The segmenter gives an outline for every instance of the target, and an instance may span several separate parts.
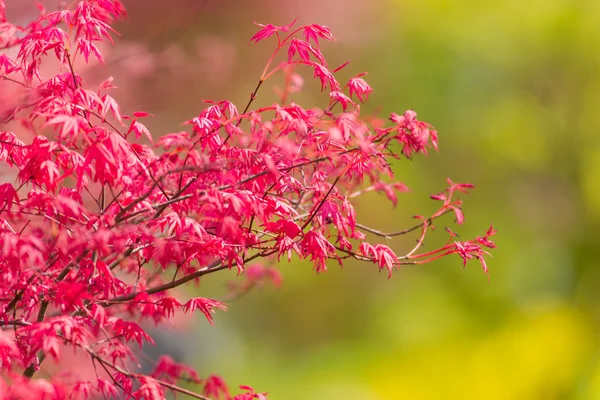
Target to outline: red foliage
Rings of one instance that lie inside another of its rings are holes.
[[[402,157],[390,149],[399,141],[404,158],[437,147],[437,133],[411,110],[390,116],[391,126],[361,118],[359,103],[366,101],[372,89],[359,73],[342,87],[334,75],[348,63],[331,72],[320,49],[319,40],[334,39],[326,26],[308,25],[292,30],[295,21],[285,26],[264,25],[250,40],[257,43],[274,35],[278,43],[243,111],[228,101],[207,101],[207,108],[187,122],[191,129],[165,135],[152,145],[152,134],[140,120],[152,116],[142,111],[124,116],[116,99],[110,95],[112,77],[96,88],[89,88],[73,66],[75,58],[104,60],[96,44],[116,34],[110,25],[125,13],[119,0],[92,0],[72,2],[63,10],[45,13],[25,27],[13,25],[4,16],[5,3],[0,0],[0,50],[8,54],[0,54],[0,89],[14,84],[27,94],[26,101],[0,114],[0,125],[16,120],[35,137],[21,142],[15,132],[0,130],[0,160],[3,170],[14,170],[16,182],[0,184],[0,397],[38,399],[85,398],[92,396],[138,399],[163,399],[167,390],[202,399],[266,399],[266,394],[241,385],[243,393],[233,397],[221,377],[199,378],[192,369],[163,356],[150,376],[137,373],[131,341],[141,348],[153,342],[142,321],[172,319],[178,312],[199,310],[212,325],[215,311],[227,309],[221,301],[203,298],[181,299],[174,289],[220,270],[235,268],[246,279],[231,285],[234,296],[268,280],[280,286],[282,278],[277,269],[248,264],[257,259],[299,258],[310,261],[317,272],[326,271],[330,259],[341,263],[350,258],[369,262],[391,273],[402,264],[420,264],[456,252],[464,262],[477,258],[487,273],[483,247],[493,248],[491,227],[485,235],[466,242],[452,241],[435,251],[417,253],[435,219],[453,211],[459,224],[465,219],[456,192],[466,192],[473,185],[449,183],[447,191],[431,197],[442,202],[441,208],[412,228],[387,234],[359,223],[351,200],[365,191],[376,190],[396,204],[396,193],[407,189],[394,179],[386,159]],[[42,379],[34,375],[48,356],[61,363],[64,347],[71,347],[95,365],[96,377]],[[307,66],[330,96],[326,108],[304,108],[286,99],[301,88],[302,80],[293,70]],[[263,82],[281,69],[288,83],[279,94],[281,102],[258,109],[251,106]],[[421,229],[421,235],[414,249],[401,257],[386,245],[367,242],[367,234],[390,238]],[[50,57],[58,60],[62,70],[46,80],[40,70]],[[177,385],[181,379],[201,384],[201,395]],[[273,67],[275,57],[287,51],[286,61]]]

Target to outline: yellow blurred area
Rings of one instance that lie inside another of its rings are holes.
[[[459,337],[452,337],[412,349],[405,354],[390,354],[388,361],[371,372],[373,381],[379,389],[378,393],[385,399],[429,399],[441,397],[451,399],[542,399],[562,398],[572,381],[577,379],[579,364],[585,357],[590,341],[589,332],[576,311],[565,307],[548,309],[538,314],[521,314],[512,316],[494,332],[480,337],[467,333]],[[398,368],[397,359],[410,359],[412,363],[404,363]],[[390,379],[391,369],[396,378]]]
[[[365,72],[375,91],[363,111],[402,112],[410,107],[439,130],[441,152],[413,160],[392,162],[396,173],[412,190],[400,196],[396,210],[383,197],[371,194],[356,200],[359,221],[386,232],[412,226],[411,215],[432,213],[435,206],[427,197],[444,188],[446,178],[476,184],[476,191],[464,198],[465,226],[457,227],[450,216],[440,222],[436,237],[426,240],[426,250],[445,238],[443,228],[447,225],[467,239],[483,234],[492,222],[498,233],[488,279],[475,262],[463,270],[458,257],[397,271],[390,280],[371,265],[347,263],[343,270],[332,264],[328,273],[316,276],[307,264],[282,262],[278,266],[286,279],[281,289],[265,288],[229,304],[229,312],[216,315],[214,328],[199,322],[198,332],[190,333],[184,353],[204,373],[221,373],[231,385],[245,384],[270,393],[270,399],[411,399],[555,399],[600,400],[600,263],[598,255],[600,224],[600,0],[535,0],[525,1],[423,0],[260,2],[229,1],[223,3],[172,1],[173,15],[184,15],[193,2],[195,16],[167,35],[179,41],[176,48],[152,42],[147,45],[165,57],[197,54],[199,66],[178,67],[176,75],[158,71],[158,79],[144,81],[130,107],[156,113],[153,129],[158,134],[197,114],[204,98],[234,100],[241,108],[254,87],[272,44],[246,45],[255,28],[251,21],[284,25],[298,15],[301,23],[319,23],[331,26],[339,41],[323,48],[332,66],[352,58],[345,74]],[[146,28],[159,37],[164,15],[150,15],[145,3],[130,1],[130,21],[120,29],[124,40],[143,40]],[[308,89],[294,100],[307,107],[322,105],[325,96],[313,90],[312,72],[304,71]],[[222,295],[224,281],[236,279],[234,274],[204,281],[198,291],[203,296]],[[398,253],[413,247],[415,235],[388,242]],[[280,81],[267,82],[259,94],[259,103],[276,101],[270,90]],[[219,48],[232,64],[226,68],[208,68],[219,60]]]

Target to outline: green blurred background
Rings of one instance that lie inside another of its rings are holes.
[[[398,177],[411,188],[395,209],[381,196],[367,196],[357,200],[359,219],[385,231],[411,226],[411,215],[432,213],[436,205],[427,196],[444,188],[446,177],[478,186],[465,200],[466,224],[456,229],[464,239],[476,237],[492,223],[499,232],[488,279],[475,262],[463,269],[458,257],[400,270],[389,280],[372,265],[349,263],[341,270],[333,264],[327,274],[315,275],[310,266],[296,262],[277,265],[286,279],[281,289],[266,287],[230,304],[230,311],[217,314],[215,328],[198,319],[192,328],[165,327],[167,342],[175,335],[188,360],[204,373],[219,373],[232,385],[245,384],[270,393],[273,399],[600,399],[600,332],[598,238],[600,210],[600,0],[471,1],[467,0],[323,1],[168,1],[144,2],[126,1],[131,18],[117,29],[123,34],[108,60],[130,110],[144,109],[157,114],[150,126],[157,135],[178,129],[175,124],[193,116],[203,107],[202,99],[230,99],[243,108],[273,46],[272,41],[251,47],[246,40],[256,31],[251,21],[284,25],[298,15],[300,23],[328,24],[339,40],[323,48],[331,66],[352,58],[347,75],[367,71],[374,93],[364,111],[386,114],[411,108],[440,131],[440,152],[393,164]],[[325,95],[318,92],[310,71],[306,71],[307,90],[295,99],[306,107],[326,104]],[[207,296],[223,296],[224,282],[236,279],[234,273],[204,280],[197,291]],[[415,236],[390,243],[399,253],[414,244]],[[276,100],[270,91],[277,78],[259,94],[263,104]],[[455,228],[450,216],[438,224]]]

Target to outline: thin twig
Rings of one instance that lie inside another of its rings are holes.
[[[410,228],[399,231],[386,233],[369,227],[356,222],[356,227],[367,232],[374,234],[380,237],[389,238],[396,236],[404,235],[416,230],[421,227],[426,223],[430,224],[436,219],[452,211],[450,208],[442,213],[435,217],[431,217],[424,221],[418,224],[413,226]]]

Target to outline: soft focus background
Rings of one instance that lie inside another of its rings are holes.
[[[160,327],[161,346],[199,368],[201,374],[219,373],[232,385],[245,384],[270,393],[271,399],[600,399],[600,264],[598,260],[600,223],[600,4],[598,0],[510,0],[483,2],[472,0],[398,0],[211,1],[191,0],[150,1],[126,0],[130,19],[116,28],[123,34],[112,49],[106,48],[108,66],[93,67],[88,76],[102,79],[113,74],[120,89],[114,96],[125,103],[125,111],[146,110],[157,115],[149,125],[156,136],[180,129],[177,124],[198,114],[204,99],[230,99],[242,110],[273,47],[273,41],[250,46],[247,40],[256,30],[251,21],[284,25],[299,16],[299,22],[330,25],[338,41],[323,48],[331,66],[353,59],[345,74],[366,72],[375,92],[363,110],[383,115],[412,108],[440,132],[440,152],[392,165],[398,175],[412,190],[402,196],[396,209],[379,195],[359,198],[359,219],[383,230],[396,230],[412,225],[410,215],[432,213],[436,205],[427,196],[444,188],[446,177],[478,186],[465,200],[466,225],[456,229],[464,239],[483,233],[492,221],[499,233],[488,280],[476,262],[463,269],[458,257],[397,271],[390,281],[372,265],[348,263],[343,270],[332,264],[327,274],[315,275],[308,265],[296,263],[278,265],[286,280],[281,288],[265,287],[229,304],[231,310],[217,315],[215,328],[199,317],[192,326]],[[234,272],[205,280],[197,290],[205,296],[223,296],[225,282],[236,279]],[[306,91],[295,99],[305,107],[327,104],[306,70]],[[265,84],[258,100],[267,104],[275,100],[271,90],[278,80]],[[391,243],[399,253],[414,243],[414,236]],[[454,227],[451,216],[438,223]]]

